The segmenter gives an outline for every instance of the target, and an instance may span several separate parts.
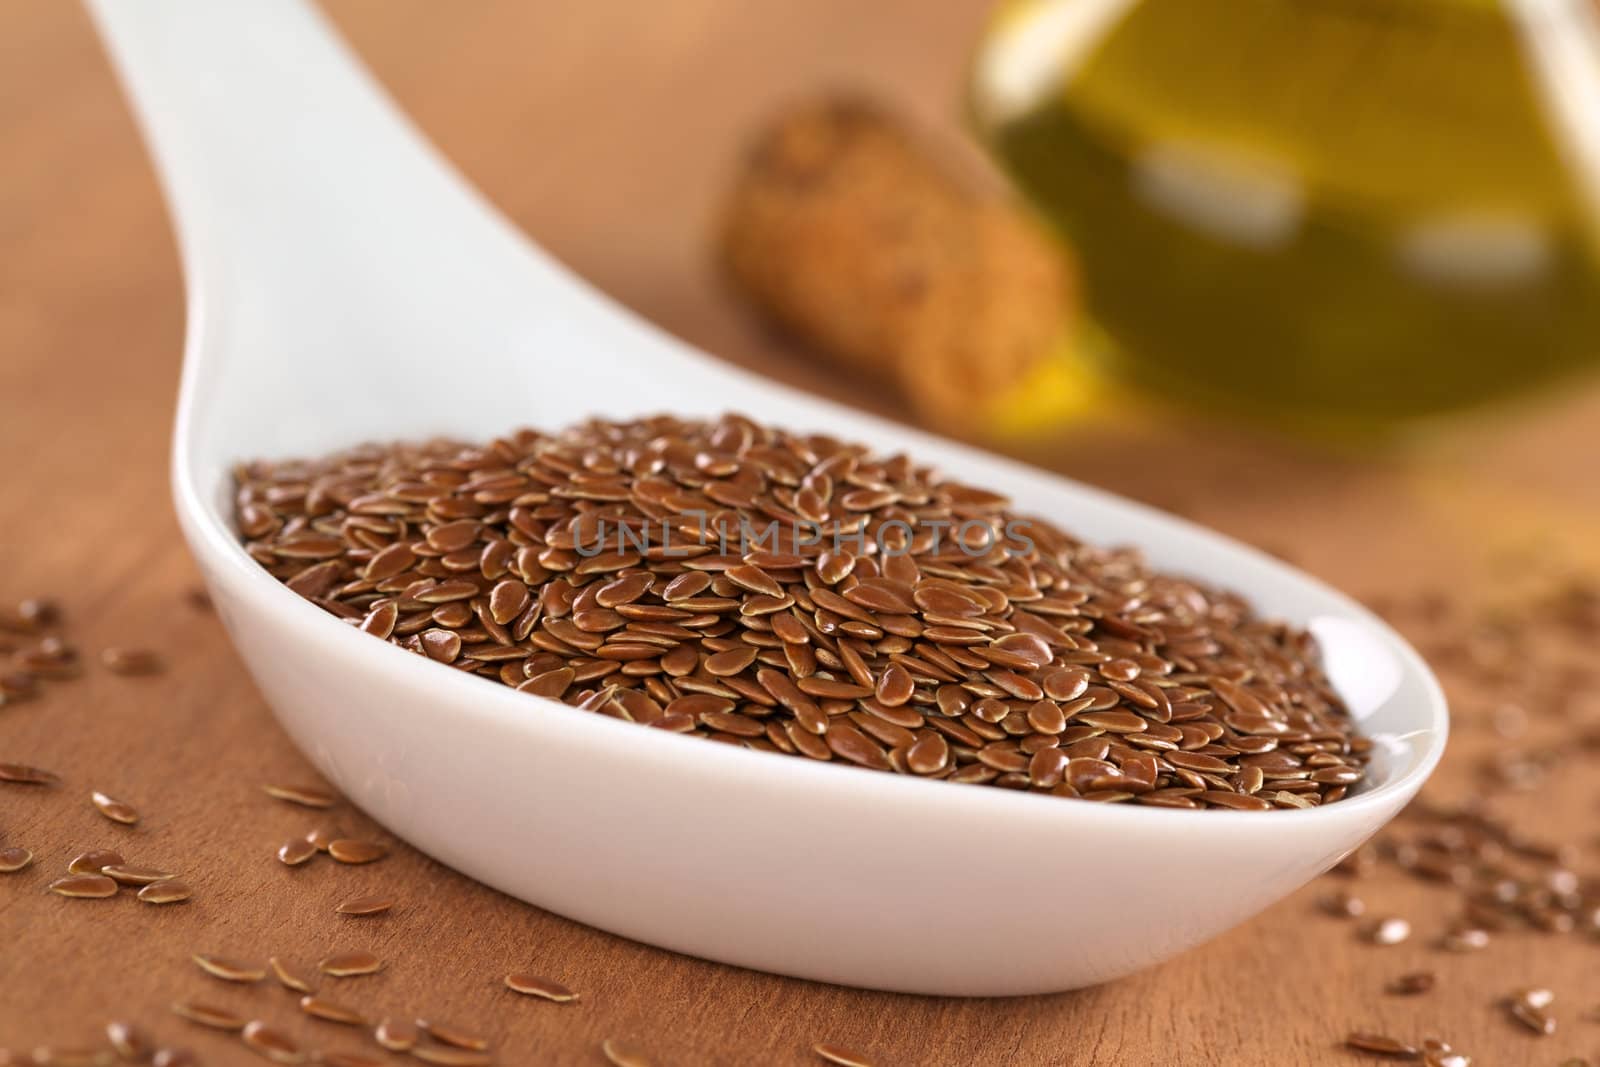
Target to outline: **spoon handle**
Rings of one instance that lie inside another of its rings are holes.
[[[342,240],[364,269],[405,245],[425,248],[431,258],[468,247],[479,268],[486,237],[504,244],[504,223],[413,127],[315,7],[304,0],[238,5],[206,0],[86,0],[152,151],[176,225],[191,287],[238,275],[242,262],[272,273],[260,279],[277,291],[327,278],[305,277],[309,252]],[[528,247],[517,241],[516,255],[526,258]]]

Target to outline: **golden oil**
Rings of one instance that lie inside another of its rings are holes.
[[[1112,341],[1107,358],[1118,373],[1178,394],[1306,421],[1376,423],[1475,404],[1550,382],[1600,361],[1600,7],[1576,0],[1035,0],[1003,7],[977,57],[972,110],[986,141],[1026,195],[1067,237],[1081,260],[1088,309]]]

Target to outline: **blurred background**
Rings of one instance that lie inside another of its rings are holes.
[[[332,0],[325,7],[405,108],[466,174],[538,241],[600,288],[711,353],[850,403],[967,438],[1216,525],[1360,589],[1362,568],[1390,573],[1449,558],[1531,551],[1592,564],[1600,508],[1595,209],[1600,54],[1589,0],[1524,5],[1475,0],[1182,0],[748,5],[682,0],[647,19],[623,6]],[[0,90],[8,146],[0,166],[0,389],[72,408],[75,383],[30,369],[72,366],[87,350],[132,345],[107,373],[161,410],[125,412],[159,463],[181,332],[175,255],[146,161],[83,16],[72,4],[0,0]]]
[[[345,0],[328,6],[362,54],[453,159],[541,243],[603,289],[712,353],[842,400],[973,440],[1201,519],[1335,574],[1414,519],[1439,533],[1401,538],[1384,551],[1431,556],[1445,539],[1473,558],[1557,542],[1556,554],[1584,557],[1600,510],[1600,397],[1591,368],[1599,359],[1600,39],[1588,0],[1531,6],[1462,0],[1184,0],[742,6],[685,0],[647,24],[622,12],[489,3],[443,12],[431,4]],[[1346,536],[1307,535],[1338,513]]]
[[[1285,543],[1356,478],[1483,522],[1487,512],[1594,514],[1597,395],[1591,366],[1600,360],[1600,111],[1600,50],[1589,0],[1533,6],[1473,0],[1146,0],[753,5],[677,0],[668,18],[639,19],[624,9],[505,3],[442,6],[421,0],[335,0],[326,7],[423,129],[532,236],[601,288],[709,352],[846,401],[971,439],[1227,527],[1242,508],[1272,511]],[[5,171],[7,271],[5,314],[38,317],[42,258],[118,247],[92,228],[150,185],[81,16],[69,6],[11,0],[1,74],[18,123]],[[140,234],[139,263],[172,271],[165,231]],[[1454,499],[1451,480],[1469,469],[1480,493]],[[1395,514],[1385,496],[1373,522]]]

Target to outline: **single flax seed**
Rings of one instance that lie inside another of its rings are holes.
[[[119,853],[112,850],[96,849],[82,853],[69,862],[67,870],[74,874],[99,874],[107,867],[125,864],[125,858]]]
[[[417,1045],[421,1037],[421,1030],[413,1020],[400,1018],[384,1018],[374,1030],[374,1039],[381,1046],[389,1051],[400,1052],[407,1052]]]
[[[145,886],[138,891],[137,898],[141,902],[154,905],[161,905],[179,903],[190,899],[192,891],[186,883],[176,879],[166,879]]]
[[[438,1042],[460,1048],[477,1051],[488,1050],[489,1042],[486,1038],[448,1023],[420,1017],[416,1022],[417,1026]]]
[[[505,977],[504,983],[508,988],[518,993],[561,1003],[571,1002],[579,999],[579,995],[564,985],[553,980],[529,973],[514,973]]]
[[[310,840],[303,838],[291,838],[279,847],[276,854],[279,861],[286,866],[294,867],[299,866],[309,861],[317,855],[319,850]]]
[[[335,907],[336,914],[354,917],[362,917],[378,915],[390,911],[395,905],[396,901],[391,897],[380,895],[369,895],[342,902]]]
[[[330,790],[321,787],[301,784],[268,784],[262,787],[266,795],[297,805],[317,809],[327,809],[332,807],[338,802],[338,796]]]
[[[99,872],[121,884],[133,886],[145,886],[175,877],[171,873],[157,868],[119,863],[103,866]]]
[[[8,762],[0,762],[0,781],[24,785],[55,785],[60,783],[60,777],[47,770],[25,764]]]
[[[107,669],[116,674],[127,676],[146,676],[160,673],[162,669],[162,659],[155,653],[149,650],[108,647],[102,653],[102,662]]]
[[[268,968],[274,978],[285,988],[303,994],[311,994],[313,990],[308,980],[291,964],[278,955],[269,957]]]
[[[448,1045],[438,1044],[434,1045],[418,1045],[411,1049],[411,1055],[422,1062],[440,1067],[486,1067],[493,1062],[491,1056],[486,1052],[459,1048]]]
[[[74,898],[101,899],[115,896],[119,888],[118,883],[106,876],[97,874],[75,874],[56,879],[47,886],[49,891],[65,897]]]
[[[130,826],[138,823],[141,815],[135,808],[100,791],[96,791],[91,794],[92,805],[106,818],[117,823]]]
[[[318,968],[325,975],[340,978],[369,975],[377,972],[382,969],[384,963],[376,956],[364,950],[331,955],[319,961]]]
[[[607,1061],[615,1067],[652,1067],[653,1061],[638,1047],[615,1038],[607,1038],[601,1044],[601,1050]]]
[[[246,1019],[227,1009],[195,1001],[186,1000],[174,1002],[171,1007],[173,1012],[183,1018],[209,1028],[235,1032],[243,1030],[246,1024]]]
[[[388,855],[387,847],[377,843],[358,839],[341,838],[332,841],[328,844],[327,851],[330,857],[341,863],[352,865],[361,865],[377,861]]]
[[[862,1054],[838,1044],[825,1042],[813,1045],[813,1052],[822,1059],[839,1067],[875,1067],[874,1062]]]
[[[258,982],[266,977],[266,970],[256,965],[210,954],[194,954],[191,958],[203,971],[221,980],[234,983],[248,984]]]
[[[350,1025],[363,1026],[368,1025],[365,1016],[356,1010],[327,999],[310,994],[302,996],[298,1002],[301,1011],[310,1016],[327,1021]]]
[[[241,1039],[246,1046],[273,1062],[283,1064],[304,1064],[309,1057],[299,1044],[286,1034],[262,1020],[254,1020],[247,1023],[241,1031]]]

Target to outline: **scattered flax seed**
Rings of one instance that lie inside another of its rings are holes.
[[[61,778],[52,772],[40,768],[18,763],[0,762],[0,782],[28,785],[58,785]]]
[[[1373,944],[1381,946],[1391,946],[1399,944],[1407,940],[1411,933],[1411,925],[1406,919],[1391,916],[1376,921],[1368,926],[1364,932],[1367,940]]]
[[[407,1019],[385,1018],[379,1023],[374,1032],[374,1038],[379,1045],[388,1050],[398,1052],[409,1052],[420,1040],[420,1030],[414,1022]]]
[[[75,858],[68,864],[68,873],[81,874],[100,874],[107,866],[119,866],[125,863],[124,857],[115,851],[102,849],[86,851]]]
[[[528,973],[517,973],[506,976],[504,982],[508,988],[518,993],[533,996],[560,1003],[575,1001],[579,999],[579,994],[559,983],[552,980]]]
[[[91,800],[95,808],[107,819],[125,825],[136,825],[140,818],[139,812],[133,807],[102,792],[96,791],[91,794]]]
[[[301,1010],[306,1014],[323,1020],[351,1025],[363,1026],[367,1025],[367,1020],[359,1011],[315,995],[308,994],[301,997],[298,1003]]]
[[[154,868],[120,863],[105,865],[99,872],[124,885],[145,886],[175,877],[171,873]]]
[[[172,1011],[179,1016],[203,1026],[226,1031],[241,1031],[245,1026],[247,1020],[228,1009],[192,1001],[178,1001],[171,1005]]]
[[[115,674],[127,676],[146,676],[159,673],[162,669],[162,661],[154,652],[142,649],[126,649],[118,647],[109,647],[102,652],[102,661],[106,668]]]
[[[191,958],[202,970],[221,980],[236,983],[255,983],[265,978],[267,972],[258,966],[209,954],[194,954]]]
[[[428,1034],[436,1041],[459,1048],[480,1051],[486,1050],[490,1044],[487,1039],[447,1023],[421,1018],[417,1018],[416,1025]]]
[[[643,1051],[627,1043],[614,1038],[606,1038],[601,1045],[602,1053],[614,1067],[652,1067],[651,1062]]]
[[[313,990],[308,980],[282,958],[278,956],[271,956],[268,961],[268,966],[271,973],[282,986],[295,992],[306,994],[311,994]]]
[[[33,858],[33,854],[28,849],[20,847],[7,847],[0,850],[0,873],[12,873],[20,871],[29,865]]]
[[[1339,889],[1324,895],[1319,900],[1319,905],[1323,911],[1330,915],[1341,918],[1354,918],[1365,914],[1366,907],[1363,899],[1344,889]]]
[[[346,901],[336,906],[335,910],[337,914],[355,917],[361,917],[377,915],[391,910],[397,902],[392,898],[379,895],[370,895]]]
[[[49,891],[71,898],[107,898],[115,896],[118,891],[118,884],[112,879],[103,875],[91,874],[69,875],[55,880],[47,887]]]
[[[332,955],[321,960],[317,968],[325,975],[338,978],[368,975],[378,972],[383,966],[382,961],[370,952],[357,951]]]
[[[145,1033],[134,1024],[123,1021],[114,1021],[107,1024],[106,1031],[108,1040],[115,1052],[125,1060],[142,1062],[153,1056],[153,1045]]]
[[[493,1062],[491,1056],[485,1052],[459,1048],[447,1045],[418,1045],[411,1050],[412,1055],[423,1062],[441,1067],[486,1067]]]
[[[1395,1058],[1415,1060],[1420,1058],[1422,1054],[1419,1048],[1391,1036],[1365,1032],[1352,1032],[1345,1037],[1345,1045],[1352,1049]]]
[[[309,808],[326,809],[333,807],[338,802],[338,796],[330,790],[316,786],[269,784],[262,787],[265,793],[277,799]]]
[[[261,1020],[253,1020],[244,1027],[241,1036],[244,1043],[254,1051],[274,1062],[285,1064],[300,1064],[306,1062],[308,1056],[292,1038]]]
[[[185,883],[176,879],[167,879],[144,886],[137,894],[137,899],[142,902],[154,905],[161,905],[184,902],[192,897],[192,889]]]
[[[1387,992],[1394,995],[1414,995],[1426,993],[1432,990],[1436,983],[1436,975],[1430,971],[1423,971],[1404,974],[1393,980],[1385,987]]]
[[[301,838],[292,838],[281,845],[277,851],[277,857],[282,864],[289,866],[298,866],[307,862],[317,855],[318,849],[308,840]]]
[[[174,1047],[165,1047],[156,1051],[152,1062],[152,1067],[197,1067],[199,1061],[191,1051],[186,1048]]]
[[[854,1051],[832,1043],[820,1043],[813,1046],[814,1053],[823,1059],[840,1067],[874,1067],[873,1061]]]
[[[377,843],[358,839],[342,838],[330,842],[327,849],[328,854],[335,860],[343,864],[358,865],[373,862],[383,858],[388,854],[387,847]]]

